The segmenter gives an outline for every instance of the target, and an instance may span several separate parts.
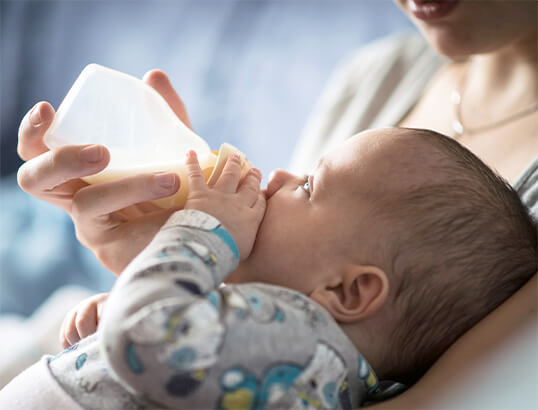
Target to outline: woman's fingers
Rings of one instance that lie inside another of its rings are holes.
[[[89,184],[80,179],[74,179],[60,185],[49,191],[35,192],[31,192],[32,195],[39,199],[61,208],[69,214],[71,214],[72,204],[72,199],[75,192]]]
[[[239,183],[241,170],[241,160],[239,154],[231,154],[227,159],[226,163],[223,168],[222,172],[213,188],[223,192],[236,192]]]
[[[90,185],[81,189],[74,195],[73,202],[73,218],[77,220],[91,220],[94,218],[109,214],[135,204],[172,195],[178,190],[180,185],[179,176],[172,172],[164,172],[152,174],[143,174],[94,185]]]
[[[52,123],[55,115],[54,108],[47,102],[39,102],[24,116],[19,128],[17,152],[22,159],[26,161],[48,151],[48,149],[43,142],[43,136]]]
[[[157,91],[167,102],[179,119],[188,127],[192,130],[192,127],[187,114],[186,109],[182,101],[174,89],[167,75],[162,70],[156,69],[148,72],[144,75],[143,80],[145,82]]]
[[[241,182],[238,190],[239,196],[245,200],[251,208],[255,205],[258,200],[258,196],[261,192],[260,188],[261,178],[261,172],[255,168],[251,168],[247,174]]]
[[[33,195],[38,196],[40,192],[49,191],[62,184],[70,180],[84,176],[95,174],[105,168],[109,161],[110,156],[105,147],[97,145],[85,146],[84,147],[71,145],[58,148],[44,153],[26,162],[19,168],[18,175],[18,182],[23,190]]]

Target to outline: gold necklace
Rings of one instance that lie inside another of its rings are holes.
[[[454,118],[452,121],[452,128],[455,133],[454,139],[460,138],[463,134],[472,135],[487,131],[504,125],[538,111],[538,101],[534,102],[532,106],[526,108],[511,115],[491,123],[471,128],[464,125],[461,115],[462,96],[467,79],[467,75],[469,70],[469,64],[466,69],[460,80],[458,89],[453,89],[451,97],[454,110]]]

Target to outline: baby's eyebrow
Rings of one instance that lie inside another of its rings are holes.
[[[314,171],[322,167],[322,166],[324,162],[324,158],[323,157],[321,158],[317,161],[316,167],[315,165]]]
[[[313,192],[314,190],[314,175],[315,171],[320,170],[324,164],[324,159],[323,157],[319,159],[314,169],[311,173],[309,177],[309,181],[310,191]]]

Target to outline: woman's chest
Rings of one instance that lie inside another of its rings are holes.
[[[458,118],[455,104],[452,99],[452,95],[457,86],[459,73],[456,68],[452,70],[446,69],[441,71],[432,81],[419,101],[398,125],[402,127],[431,129],[454,138],[471,151],[511,183],[515,180],[538,154],[538,111],[509,120],[500,125],[494,125],[503,120],[501,114],[488,118],[488,107],[484,105],[480,107],[475,106],[460,112],[460,119],[467,120],[463,123],[471,128],[480,127],[483,131],[458,135],[454,130],[453,122]],[[511,118],[509,112],[503,118]]]

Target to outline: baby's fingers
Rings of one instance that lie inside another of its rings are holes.
[[[67,323],[70,319],[69,314],[67,314],[62,323],[59,334],[59,339],[58,339],[63,349],[67,348],[68,347],[68,343],[65,336],[66,326]]]
[[[97,310],[98,304],[92,301],[82,307],[78,312],[76,316],[75,323],[77,333],[80,339],[84,338],[92,334],[97,330],[98,320],[97,314]]]
[[[240,198],[244,200],[251,208],[255,205],[258,199],[258,195],[261,191],[260,188],[261,176],[261,172],[255,168],[251,168],[248,172],[241,183],[239,187],[238,191]]]
[[[255,203],[252,207],[256,214],[259,219],[258,218],[258,223],[261,223],[261,221],[265,213],[266,207],[266,199],[264,193],[260,191],[258,194],[257,199]]]
[[[204,177],[197,158],[196,151],[191,150],[187,153],[186,166],[189,188],[190,192],[201,190],[205,190],[207,187]]]
[[[239,154],[231,154],[227,159],[221,174],[218,179],[214,186],[214,188],[222,192],[235,193],[237,189],[239,183],[241,170],[241,160]]]
[[[75,323],[77,314],[77,310],[73,308],[66,316],[62,325],[60,333],[60,342],[63,348],[65,349],[77,342],[80,338]]]

